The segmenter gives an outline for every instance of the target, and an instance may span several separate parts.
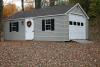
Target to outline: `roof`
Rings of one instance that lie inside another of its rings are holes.
[[[32,17],[41,16],[50,15],[63,14],[65,13],[75,5],[67,4],[69,5],[63,5],[50,7],[42,8],[34,10],[31,12],[19,12],[9,17],[9,19],[23,18],[28,17]]]

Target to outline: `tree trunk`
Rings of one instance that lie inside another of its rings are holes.
[[[35,0],[35,7],[36,9],[41,8],[41,0]]]
[[[1,21],[2,21],[3,9],[3,0],[0,0],[0,31],[2,31],[2,26],[3,28]]]
[[[22,11],[24,11],[24,0],[21,0],[22,6]]]
[[[55,4],[55,0],[50,0],[50,6],[54,6]]]

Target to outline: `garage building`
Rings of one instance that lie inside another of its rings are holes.
[[[31,40],[48,41],[66,41],[80,39],[88,39],[88,22],[89,18],[85,12],[82,8],[79,3],[78,3],[74,5],[68,4],[69,5],[64,5],[49,7],[38,9],[35,10],[31,12],[19,12],[9,17],[9,19],[5,22],[4,27],[5,36],[5,40]]]

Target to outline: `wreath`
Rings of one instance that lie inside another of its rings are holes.
[[[31,27],[32,24],[31,21],[28,21],[27,24],[28,27]]]

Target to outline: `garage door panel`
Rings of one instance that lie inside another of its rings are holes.
[[[69,25],[69,38],[70,40],[75,39],[86,39],[86,19],[82,16],[78,15],[74,15],[70,14],[69,17],[69,21],[72,21],[74,24],[74,22],[79,23],[81,24],[80,25],[76,24],[77,25],[71,24],[73,25]],[[82,27],[81,23],[83,23],[83,25]]]

